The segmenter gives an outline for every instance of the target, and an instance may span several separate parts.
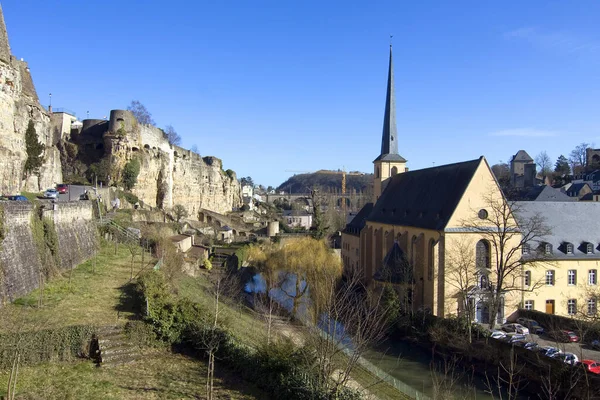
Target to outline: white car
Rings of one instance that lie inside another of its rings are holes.
[[[491,332],[490,337],[494,339],[500,339],[506,337],[506,333],[505,332],[496,330],[496,331]]]
[[[528,335],[529,333],[529,329],[519,324],[515,323],[508,323],[510,324],[506,324],[502,325],[502,330],[506,332],[514,332],[519,334]]]
[[[57,199],[59,194],[57,190],[55,189],[47,189],[44,194],[44,198],[51,199]]]
[[[579,362],[579,361],[578,357],[574,354],[569,352],[564,352],[566,353],[555,353],[550,356],[551,358],[559,360],[565,363],[570,365],[574,365]]]

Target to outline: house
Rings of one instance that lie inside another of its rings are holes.
[[[411,171],[406,168],[407,160],[399,155],[394,103],[392,53],[390,47],[390,58],[386,102],[380,155],[374,161],[374,201],[364,206],[342,233],[342,259],[346,271],[359,271],[366,285],[392,285],[399,295],[403,304],[409,305],[412,310],[426,310],[438,316],[455,315],[464,312],[464,304],[473,304],[475,321],[489,322],[492,314],[489,304],[493,287],[488,283],[494,281],[494,259],[486,225],[495,205],[506,205],[502,192],[485,158]],[[477,277],[469,288],[458,289],[450,273],[454,263],[452,257],[457,254],[467,254],[478,261],[469,266],[468,277]],[[521,298],[512,292],[502,295],[497,321],[504,322],[506,309],[515,310]],[[516,222],[510,216],[506,224],[516,227]]]
[[[303,209],[304,210],[283,210],[283,220],[289,227],[297,228],[301,227],[307,230],[311,228],[312,224],[312,215]]]
[[[247,184],[242,186],[242,197],[245,198],[252,198],[254,193],[254,189],[252,185],[247,185]]]
[[[565,194],[571,198],[580,199],[585,196],[592,193],[592,189],[588,183],[584,182],[574,183],[570,184],[568,188],[566,189]]]
[[[234,236],[234,232],[232,228],[226,225],[219,229],[219,233],[218,234],[219,240],[220,240],[226,243],[231,243],[233,240]]]
[[[517,189],[509,192],[507,196],[510,200],[519,201],[577,201],[577,199],[569,196],[559,189],[544,185],[539,186],[534,186],[530,188]]]
[[[527,309],[565,316],[584,316],[597,315],[597,300],[600,295],[598,276],[600,264],[600,203],[594,202],[518,202],[517,207],[517,219],[529,218],[536,215],[542,215],[551,232],[535,240],[530,246],[523,248],[523,257],[543,257],[547,260],[543,267],[526,269],[524,275],[523,307]]]
[[[193,243],[193,236],[189,235],[182,234],[178,235],[175,235],[170,237],[171,242],[178,248],[178,250],[184,253],[186,252],[192,247]]]

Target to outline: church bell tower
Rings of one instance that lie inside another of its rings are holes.
[[[376,202],[380,196],[390,178],[399,173],[403,173],[407,170],[406,165],[407,160],[398,154],[397,130],[396,123],[395,106],[394,85],[392,52],[392,46],[390,45],[389,67],[388,76],[386,101],[381,146],[381,154],[373,161],[374,165],[374,197],[373,201]]]

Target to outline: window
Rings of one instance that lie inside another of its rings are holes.
[[[479,278],[479,287],[482,288],[487,288],[488,286],[488,277],[485,275],[481,275]]]
[[[576,285],[576,270],[568,270],[568,285]]]
[[[489,243],[485,240],[480,240],[476,245],[476,268],[491,268],[490,261],[490,247]]]
[[[532,300],[526,300],[524,304],[524,308],[527,310],[533,310],[534,308],[534,301]]]
[[[531,271],[525,271],[524,278],[524,284],[527,288],[528,287],[531,285]]]
[[[596,285],[597,283],[597,270],[593,269],[588,271],[588,284],[591,285]]]
[[[528,255],[530,252],[530,248],[529,244],[526,243],[522,245],[522,254],[524,255]]]
[[[593,245],[591,243],[587,243],[586,248],[587,255],[588,254],[593,254]]]
[[[547,270],[546,273],[546,285],[549,286],[553,286],[554,284],[554,271],[552,270]]]
[[[546,255],[550,255],[552,252],[552,245],[548,243],[547,242],[544,246],[544,251]]]
[[[478,217],[481,219],[486,219],[488,218],[488,214],[487,210],[484,209],[480,209],[478,213]]]
[[[573,245],[574,244],[568,243],[566,245],[566,250],[567,254],[573,254]]]
[[[593,315],[597,314],[597,302],[595,298],[590,298],[587,303],[587,311],[588,315]]]
[[[430,282],[433,278],[434,272],[434,249],[435,243],[433,239],[430,239],[429,244],[428,265],[428,269],[427,276],[428,274],[428,279]]]
[[[577,304],[576,303],[576,299],[569,299],[567,303],[568,313],[570,315],[575,315],[576,313]]]

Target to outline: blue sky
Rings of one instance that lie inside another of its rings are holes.
[[[252,176],[257,183],[276,186],[293,173],[285,170],[306,171],[341,168],[372,172],[372,160],[379,155],[387,73],[389,34],[393,35],[399,149],[411,170],[484,156],[493,164],[524,148],[532,157],[545,149],[553,160],[583,142],[600,144],[600,2],[594,0],[566,1],[376,1],[157,1],[3,0],[2,4],[13,54],[28,61],[41,102],[46,106],[51,92],[53,106],[73,109],[79,117],[103,118],[112,109],[125,108],[134,98],[145,104],[160,127],[170,124],[182,135],[184,148],[197,144],[200,154],[217,156],[240,176]]]

